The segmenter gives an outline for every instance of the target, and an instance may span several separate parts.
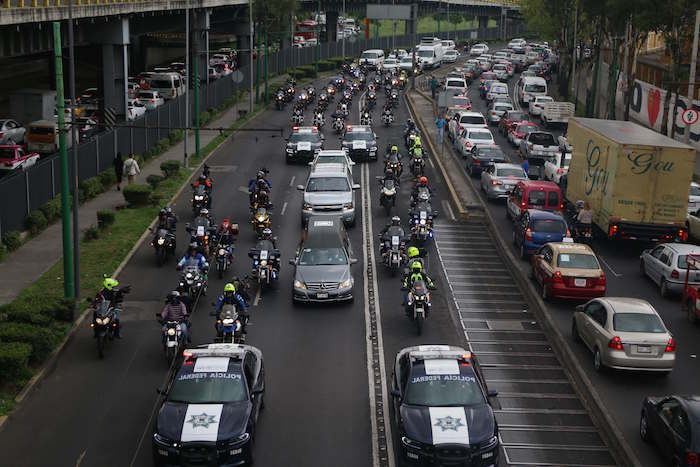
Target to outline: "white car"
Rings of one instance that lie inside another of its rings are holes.
[[[508,53],[507,51],[502,51],[504,50],[493,53],[495,59],[507,59],[509,54]]]
[[[486,44],[481,43],[479,44],[475,44],[475,45],[471,47],[470,52],[469,52],[471,56],[479,56],[483,54],[488,52],[489,48]]]
[[[399,60],[395,58],[386,58],[382,64],[381,65],[381,69],[385,71],[398,71],[399,67]]]
[[[455,63],[457,59],[458,59],[460,55],[459,52],[453,49],[449,49],[444,52],[443,59],[443,61],[447,63]]]
[[[462,155],[465,159],[475,145],[494,145],[495,143],[493,136],[490,130],[483,128],[464,128],[458,137],[457,144],[459,151]]]
[[[544,104],[550,102],[554,102],[554,99],[550,96],[535,96],[533,100],[530,100],[529,105],[529,113],[534,116],[540,116],[542,113],[544,108]]]
[[[128,108],[128,120],[132,121],[140,117],[146,113],[146,109],[145,105],[141,103],[137,100],[133,100],[135,101],[129,103]]]
[[[553,159],[547,159],[544,164],[544,176],[546,180],[549,180],[559,184],[561,177],[568,173],[572,155],[571,153],[564,153],[566,154],[557,153]]]
[[[411,55],[408,55],[401,58],[399,64],[399,68],[400,70],[405,71],[409,74],[412,74],[414,67],[412,57]],[[416,67],[420,68],[418,64],[419,63],[416,63]]]
[[[445,83],[445,91],[452,90],[457,90],[463,93],[467,93],[468,87],[466,80],[462,78],[452,76],[448,76]]]
[[[491,84],[485,99],[489,102],[493,101],[496,96],[508,97],[509,93],[508,92],[508,87],[506,83],[495,82]]]
[[[139,90],[138,96],[139,102],[143,104],[147,110],[152,110],[164,104],[164,99],[158,91],[154,90]]]
[[[484,117],[480,112],[464,111],[460,111],[455,114],[454,118],[450,119],[448,126],[448,135],[453,139],[459,135],[465,128],[480,128],[487,129],[487,123]]]
[[[315,170],[316,166],[324,164],[344,164],[347,168],[351,175],[352,173],[352,167],[356,164],[350,157],[348,152],[343,150],[320,150],[316,155],[313,161],[308,164],[312,167],[311,171]]]
[[[700,184],[691,181],[690,190],[688,208],[688,213],[696,212],[700,207]]]

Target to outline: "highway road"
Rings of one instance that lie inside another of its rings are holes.
[[[686,394],[697,394],[700,390],[697,379],[693,376],[698,368],[697,357],[700,353],[700,329],[690,324],[680,309],[680,297],[662,298],[656,285],[639,273],[639,256],[642,250],[651,246],[637,242],[612,242],[599,238],[592,245],[603,265],[607,279],[607,296],[629,296],[648,300],[657,310],[677,341],[676,366],[673,372],[667,377],[643,373],[608,371],[599,374],[594,371],[592,355],[583,344],[576,344],[571,340],[571,347],[629,444],[645,466],[653,467],[665,465],[654,447],[644,443],[638,433],[639,416],[644,398],[649,395]],[[576,302],[554,300],[549,303],[548,310],[555,319],[562,334],[570,338],[571,318]],[[513,225],[505,217],[505,202],[486,200],[484,193],[479,193],[495,220],[500,233],[509,245]],[[497,143],[514,163],[522,161],[515,150],[496,128],[491,128]],[[487,113],[486,101],[479,98],[478,81],[470,87],[473,110]],[[530,268],[529,262],[521,261],[519,274],[527,274]],[[511,96],[515,96],[514,87],[518,77],[517,73],[510,81]],[[557,137],[563,133],[563,127],[549,130]],[[472,178],[474,188],[479,191],[479,178]],[[449,68],[444,66],[438,74],[446,74]]]
[[[439,288],[433,295],[433,310],[420,337],[415,335],[415,326],[403,315],[399,278],[389,276],[376,261],[379,255],[376,236],[388,218],[378,204],[376,176],[382,174],[382,163],[364,163],[354,166],[354,179],[363,186],[356,200],[365,210],[349,233],[358,262],[354,265],[355,299],[352,304],[336,306],[298,306],[291,303],[292,259],[300,237],[301,193],[294,187],[304,181],[309,168],[284,164],[284,141],[270,133],[240,133],[233,136],[208,160],[214,180],[213,214],[218,221],[225,216],[241,224],[233,272],[242,276],[251,267],[247,253],[255,240],[248,219],[247,181],[262,166],[268,167],[272,184],[273,226],[283,258],[278,287],[255,298],[247,342],[261,349],[266,361],[266,406],[259,423],[254,451],[257,466],[369,466],[382,457],[392,466],[391,430],[387,430],[386,445],[373,427],[389,420],[388,408],[383,419],[370,409],[380,402],[390,406],[383,384],[390,377],[394,356],[404,346],[432,343],[469,345],[481,359],[489,387],[502,393],[493,401],[505,446],[501,465],[609,465],[614,464],[532,315],[496,251],[484,225],[460,223],[451,218],[448,194],[430,163],[427,172],[437,190],[434,206],[442,213],[436,227],[438,249],[430,247],[427,265]],[[175,287],[178,276],[173,260],[159,269],[147,241],[137,251],[119,278],[122,284],[132,284],[133,292],[127,296],[123,318],[123,338],[107,347],[105,360],[98,360],[90,328],[85,324],[68,344],[54,368],[9,419],[0,435],[0,449],[7,465],[151,466],[151,440],[153,416],[159,402],[156,388],[163,387],[167,370],[160,343],[160,329],[154,317],[167,293]],[[209,343],[214,335],[210,304],[226,282],[211,275],[209,295],[202,299],[192,319],[193,343]],[[388,128],[375,124],[380,150],[394,142],[403,150],[401,125],[408,115],[403,102],[397,112],[397,123]],[[192,219],[187,189],[173,204],[180,221],[178,228],[179,251],[183,252],[186,241],[184,223]],[[289,128],[289,109],[282,111],[268,110],[254,122],[256,127]],[[412,182],[407,173],[401,185],[398,212],[405,221]],[[325,148],[340,148],[340,141],[327,124]],[[353,102],[351,121],[358,121],[358,95]],[[495,293],[507,298],[494,301]]]

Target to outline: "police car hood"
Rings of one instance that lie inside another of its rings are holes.
[[[493,436],[495,430],[493,414],[491,408],[487,403],[479,406],[434,407],[403,405],[400,410],[401,417],[407,437],[422,443],[434,445],[441,444],[462,444],[466,445],[477,444],[486,440]]]
[[[229,439],[240,435],[245,432],[252,407],[249,401],[236,402],[220,404],[192,404],[166,401],[159,411],[157,423],[157,431],[160,435],[177,442],[212,442]]]

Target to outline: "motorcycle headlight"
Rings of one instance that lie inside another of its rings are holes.
[[[232,318],[226,318],[224,319],[223,320],[223,324],[226,325],[232,325],[234,321]]]
[[[102,319],[100,318],[96,318],[95,321],[97,324],[101,325],[102,323]]]
[[[157,244],[159,245],[163,245],[165,241],[165,239],[164,238],[160,238],[157,240]]]
[[[259,222],[264,222],[265,220],[265,216],[261,215],[257,215],[259,216],[256,216],[256,220]]]
[[[353,279],[349,278],[348,279],[340,283],[339,286],[340,289],[350,288],[352,285],[352,280]]]
[[[260,265],[262,267],[266,267],[267,265],[267,260],[261,260]]]
[[[286,148],[286,152],[289,153],[293,153],[294,151],[294,149],[292,148]]]
[[[420,221],[420,225],[426,225],[426,221],[425,219],[421,219]]]
[[[218,252],[220,256],[224,256],[226,254],[226,250],[222,248],[218,250],[220,251]]]
[[[203,196],[201,195],[196,195],[195,198],[196,201],[200,201],[203,200]]]
[[[174,328],[169,328],[167,331],[167,335],[170,336],[174,336],[176,331],[175,330]]]
[[[425,297],[423,296],[414,296],[414,298],[418,301],[423,301]]]
[[[294,280],[294,288],[296,288],[306,290],[306,288],[307,288],[305,283],[299,280]]]
[[[110,318],[108,317],[104,317],[102,320],[102,324],[105,325],[109,323],[110,322]]]

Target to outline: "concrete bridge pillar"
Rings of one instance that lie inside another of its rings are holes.
[[[478,19],[478,26],[479,30],[485,29],[488,27],[488,23],[489,17],[487,16],[479,16]]]
[[[326,42],[337,42],[337,31],[338,17],[339,15],[337,11],[326,11]]]
[[[417,34],[418,16],[418,4],[414,2],[411,6],[411,19],[406,21],[406,34],[410,34],[414,35]]]
[[[102,77],[100,91],[102,95],[104,108],[109,108],[121,115],[126,115],[127,99],[127,86],[128,72],[127,49],[130,42],[129,27],[129,18],[118,18],[114,17],[103,23],[87,25],[86,32],[88,40],[92,43],[101,45],[102,57]]]
[[[198,70],[200,83],[204,83],[207,81],[208,63],[208,32],[210,28],[210,10],[204,9],[198,9],[193,11],[191,27],[191,65],[194,74],[194,57],[198,56]]]

